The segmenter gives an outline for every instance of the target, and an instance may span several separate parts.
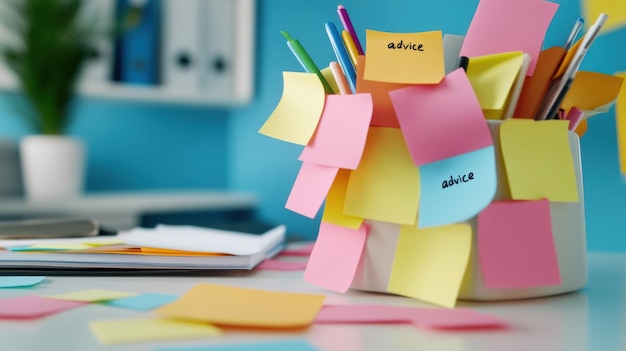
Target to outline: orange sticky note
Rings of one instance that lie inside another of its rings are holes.
[[[619,76],[609,75],[595,72],[583,71],[577,72],[573,82],[564,99],[561,105],[562,110],[569,111],[572,107],[576,107],[582,110],[592,110],[610,103],[616,99],[622,86],[623,78]]]
[[[414,165],[400,129],[379,127],[371,127],[369,133],[361,163],[358,169],[351,172],[344,205],[344,213],[353,216],[394,223],[407,224],[415,224],[418,209],[420,181],[418,168]]]
[[[573,158],[569,143],[568,132],[569,120],[556,120],[538,121],[522,119],[510,119],[503,122],[500,129],[501,148],[506,172],[509,182],[512,199],[519,200],[536,200],[546,198],[551,201],[564,202],[575,202],[579,201],[578,189],[576,181]]]
[[[323,304],[326,295],[272,291],[214,284],[198,283],[174,302],[155,310],[158,315],[177,319],[202,321],[224,326],[258,327],[263,328],[298,328],[307,326],[312,323]]]
[[[368,29],[366,34],[367,59],[363,78],[370,80],[394,83],[411,84],[438,84],[445,75],[445,68],[442,32],[438,31],[411,33],[396,33],[376,31]]]
[[[316,128],[322,113],[325,101],[325,92],[322,84],[317,75],[312,73],[290,72],[283,72],[283,93],[277,106],[258,132],[273,138],[292,143],[302,145],[306,145],[314,134]]]

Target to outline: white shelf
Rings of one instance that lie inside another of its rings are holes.
[[[157,103],[175,103],[210,106],[230,106],[247,104],[253,97],[254,65],[255,55],[254,51],[256,16],[256,0],[228,0],[231,7],[229,17],[212,26],[225,26],[219,30],[213,29],[206,36],[206,41],[210,43],[215,37],[218,42],[227,30],[232,36],[232,41],[228,46],[228,53],[223,53],[229,61],[227,77],[221,77],[219,83],[193,89],[164,85],[152,86],[127,84],[111,81],[96,81],[84,79],[80,82],[78,96],[100,99]],[[14,75],[0,62],[0,91],[15,91],[19,88]],[[223,0],[202,0],[217,7],[223,5]],[[0,29],[0,42],[5,34]],[[203,64],[207,62],[198,62],[198,65]]]

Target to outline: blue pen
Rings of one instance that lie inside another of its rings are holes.
[[[356,73],[351,61],[348,53],[344,45],[340,35],[334,23],[330,22],[326,22],[325,25],[326,31],[338,61],[342,68],[344,74],[352,92],[352,93],[356,93]]]

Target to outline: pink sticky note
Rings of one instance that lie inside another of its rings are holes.
[[[479,103],[467,76],[463,69],[458,69],[448,74],[439,85],[417,85],[395,90],[389,93],[413,161],[418,166],[477,150],[492,145],[493,141]]]
[[[289,248],[284,250],[279,253],[279,256],[304,256],[309,257],[315,244],[316,243],[311,243],[295,248]]]
[[[557,256],[553,236],[550,211],[550,202],[546,199],[533,201],[497,201],[492,203],[478,215],[477,229],[478,251],[479,260],[485,283],[488,288],[522,288],[551,285],[557,285],[561,283]]]
[[[547,30],[560,4],[539,0],[513,1],[491,0],[480,0],[464,39],[460,54],[469,58],[505,52],[520,51],[530,54],[531,59],[527,73],[528,77],[533,75],[538,58],[541,51]]]
[[[26,296],[22,296],[0,300],[0,318],[7,319],[25,319],[42,317],[63,311],[69,309],[81,306],[87,304],[84,302],[70,301],[46,298],[34,295],[28,295]]]
[[[338,168],[320,165],[312,163],[304,162],[301,167],[286,203],[285,207],[290,210],[313,219],[319,210],[326,197],[331,186],[338,172]]]
[[[495,316],[480,313],[467,309],[449,309],[427,308],[380,305],[379,305],[324,305],[316,317],[315,323],[326,324],[351,323],[358,324],[411,323],[419,327],[438,329],[486,328],[498,328],[504,326],[505,322]]]
[[[339,95],[328,95],[324,109],[313,140],[304,148],[299,160],[306,162],[347,169],[356,169],[362,156],[369,127],[372,118],[373,108],[372,95],[367,93]]]
[[[367,227],[363,224],[356,230],[335,225],[329,223],[321,222],[319,231],[314,248],[310,257],[304,276],[305,281],[321,286],[334,291],[343,292],[347,291],[352,283],[361,258],[367,237]]]
[[[306,261],[288,261],[273,259],[267,259],[261,263],[256,269],[263,270],[286,271],[305,270],[307,263]]]

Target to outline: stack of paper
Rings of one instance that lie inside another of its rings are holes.
[[[145,273],[150,272],[159,274],[168,271],[240,271],[251,270],[265,259],[274,256],[284,247],[286,226],[278,226],[260,235],[189,226],[172,226],[160,225],[153,229],[137,228],[115,236],[103,236],[83,238],[16,240],[0,240],[0,247],[5,248],[0,253],[0,274],[33,270],[44,271],[48,274],[62,274],[100,271],[102,273],[116,274]]]

